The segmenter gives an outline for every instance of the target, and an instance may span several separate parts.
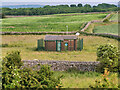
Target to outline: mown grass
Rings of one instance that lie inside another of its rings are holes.
[[[97,56],[96,55],[96,51],[99,46],[105,44],[110,43],[116,46],[117,48],[118,46],[118,41],[113,39],[100,37],[96,36],[79,36],[79,38],[83,38],[84,39],[83,42],[84,46],[82,51],[64,51],[60,52],[52,51],[36,51],[37,45],[37,40],[46,37],[43,35],[3,35],[2,38],[2,43],[3,45],[7,44],[7,46],[6,47],[2,47],[2,54],[3,58],[5,56],[7,52],[11,52],[12,51],[17,50],[21,51],[21,56],[22,60],[32,60],[36,59],[41,60],[60,60],[77,61],[96,61]]]
[[[108,25],[106,24],[102,24],[98,26],[95,26],[95,28],[93,30],[94,33],[108,33],[117,35],[118,33],[118,24],[116,23],[114,24],[108,24]]]
[[[102,76],[102,74],[97,72],[88,72],[74,71],[69,71],[71,72],[67,71],[69,72],[65,71],[55,71],[54,77],[62,76],[61,81],[63,87],[61,88],[89,88],[90,85],[94,85],[95,84],[95,80],[100,80]],[[118,83],[118,77],[115,77],[114,83],[115,82],[117,85]],[[112,72],[109,76],[109,79],[110,77],[112,74]]]
[[[83,29],[81,27],[83,23],[93,20],[102,20],[107,14],[107,13],[105,14],[86,14],[82,15],[76,14],[77,15],[66,14],[64,14],[68,16],[65,16],[61,14],[57,15],[58,14],[52,15],[39,16],[25,17],[18,17],[10,18],[6,18],[2,20],[2,31],[4,32],[8,31],[9,32],[15,31],[13,32],[45,32],[60,31],[65,31],[68,29],[66,28],[67,24],[69,28],[68,30],[71,31],[75,31]]]

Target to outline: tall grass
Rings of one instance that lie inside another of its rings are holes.
[[[88,72],[76,71],[72,70],[74,71],[55,71],[54,76],[55,77],[61,76],[61,78],[62,76],[61,81],[63,88],[89,88],[90,85],[94,85],[95,84],[95,80],[100,80],[101,79],[101,75],[103,74],[96,72]],[[114,81],[117,85],[118,81],[117,82],[118,78],[119,77],[115,77],[116,80]],[[107,77],[111,78],[109,77],[114,73],[110,73],[111,74]]]
[[[2,44],[4,45],[8,45],[4,47],[2,47],[2,54],[3,58],[5,56],[7,52],[10,52],[14,50],[20,50],[21,52],[21,56],[23,60],[32,60],[36,59],[43,60],[61,60],[78,61],[96,61],[97,56],[96,55],[96,51],[99,46],[100,45],[101,45],[105,44],[110,43],[116,46],[117,48],[118,46],[118,41],[113,39],[106,38],[95,36],[79,36],[79,38],[83,38],[83,50],[81,51],[64,51],[60,52],[52,51],[36,51],[37,45],[37,40],[45,37],[43,36],[45,35],[3,35],[2,38],[2,42],[3,40]]]

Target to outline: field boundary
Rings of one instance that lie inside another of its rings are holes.
[[[111,34],[107,33],[92,33],[82,32],[80,31],[81,34],[86,35],[96,36],[100,36],[110,38],[115,39],[120,41],[120,36],[118,35]]]
[[[110,12],[88,12],[88,13],[80,13],[80,14],[79,13],[76,14],[76,13],[70,14],[70,15],[56,15],[56,16],[74,16],[74,15],[84,15],[84,14],[99,14],[100,13],[100,14],[104,14],[104,13],[110,13]],[[25,15],[25,16],[24,15],[18,15],[18,16],[15,15],[6,15],[6,18],[14,18],[14,17],[37,17],[37,16],[40,17],[40,16],[45,16],[45,15],[32,15],[32,16]],[[65,12],[64,14],[66,14]],[[52,16],[52,14],[50,14]],[[53,14],[54,16],[55,14]],[[46,16],[47,16],[47,15]]]
[[[83,32],[93,23],[101,23],[105,21],[103,20],[109,19],[113,13],[109,13],[106,17],[101,20],[93,20],[87,23],[87,25],[80,31],[84,31]],[[109,21],[112,22],[118,22],[114,20],[115,21]]]
[[[77,31],[73,32],[0,32],[1,35],[32,35],[30,34],[34,35],[38,35],[43,34],[41,35],[46,34],[75,34]]]
[[[89,35],[95,36],[99,36],[111,38],[115,39],[120,40],[120,36],[118,35],[111,34],[107,33],[91,33],[83,32],[93,23],[101,22],[102,23],[105,19],[109,19],[112,13],[109,13],[107,16],[101,20],[93,20],[87,23],[82,30],[78,31],[70,32],[0,32],[0,35],[41,35],[52,34],[56,34],[60,35],[58,34],[63,35],[67,35],[67,34],[71,35],[72,34],[73,35],[74,33],[74,35],[78,32],[80,32],[80,34]],[[115,20],[111,21],[109,22],[119,22]],[[100,12],[101,13],[107,13],[109,12]],[[99,12],[95,12],[95,13],[99,13]]]
[[[96,68],[98,64],[99,64],[101,63],[97,61],[93,62],[81,62],[75,61],[77,62],[73,61],[58,61],[54,60],[54,61],[49,60],[51,61],[47,60],[48,61],[40,60],[23,60],[22,63],[23,61],[23,66],[21,67],[36,67],[32,69],[40,69],[40,65],[50,65],[52,70],[55,71],[65,71],[71,69],[73,69],[81,71],[96,71]]]

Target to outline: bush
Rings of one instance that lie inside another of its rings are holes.
[[[27,68],[21,69],[23,70],[19,73],[21,73],[21,77],[22,81],[21,82],[22,88],[32,88],[36,89],[43,88],[60,88],[61,87],[60,82],[60,78],[55,79],[53,76],[54,72],[53,74],[53,71],[51,71],[49,66],[45,65],[41,65],[41,66],[40,70],[33,71],[31,68]]]
[[[19,51],[15,51],[11,53],[8,53],[6,57],[3,59],[2,74],[2,88],[5,89],[21,88],[24,89],[32,88],[36,89],[41,88],[59,88],[61,87],[60,83],[60,79],[59,77],[57,78],[53,77],[54,72],[50,70],[50,67],[46,65],[41,65],[41,66],[40,70],[33,70],[33,69],[29,67],[23,68],[21,68],[22,64],[20,56],[20,52]]]
[[[7,53],[7,55],[3,60],[3,64],[8,68],[15,67],[15,66],[19,67],[22,66],[21,57],[20,56],[20,52],[18,51],[12,51],[11,53]]]
[[[97,61],[100,61],[100,65],[98,66],[97,70],[101,72],[104,72],[104,68],[108,68],[109,71],[116,72],[118,71],[118,60],[119,54],[116,47],[110,44],[108,44],[104,45],[99,46],[98,50],[97,48]]]
[[[104,19],[103,22],[109,22],[109,20],[108,19]]]
[[[3,90],[5,88],[14,88],[22,86],[19,84],[21,80],[20,77],[19,71],[19,67],[22,66],[21,57],[20,56],[20,52],[18,51],[14,51],[12,52],[7,54],[7,55],[4,59],[3,57],[2,71],[2,86]]]
[[[113,74],[109,76],[109,79],[108,76],[110,72],[107,70],[107,67],[104,72],[104,74],[102,74],[101,80],[96,80],[94,85],[91,85],[88,87],[92,88],[118,88],[118,83],[113,82],[115,81],[119,81],[117,79],[117,73],[111,73]],[[118,89],[116,89],[116,90],[117,90]]]

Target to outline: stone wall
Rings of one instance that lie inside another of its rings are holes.
[[[95,67],[100,63],[98,62],[82,62],[68,61],[53,61],[49,60],[51,61],[37,60],[23,60],[24,66],[22,67],[32,67],[36,65],[39,65],[33,69],[40,69],[40,65],[42,65],[46,64],[50,65],[52,70],[57,71],[65,71],[69,69],[74,68],[81,71],[95,71]]]

